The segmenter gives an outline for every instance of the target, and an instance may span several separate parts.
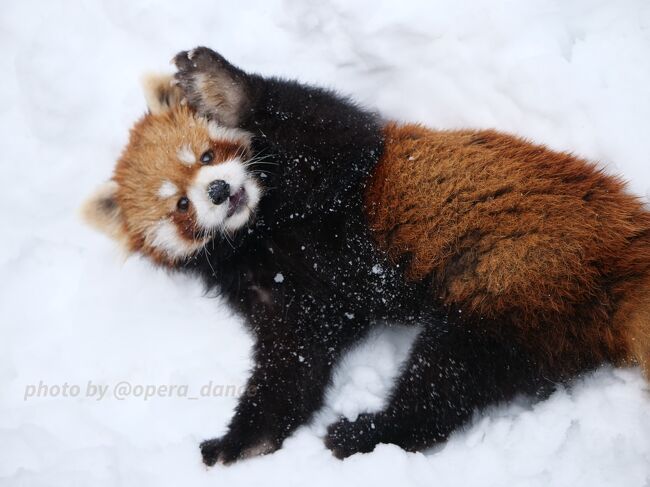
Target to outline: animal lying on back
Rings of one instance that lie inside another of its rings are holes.
[[[200,276],[210,288],[217,288],[255,334],[254,365],[247,387],[224,437],[203,442],[201,449],[205,464],[226,463],[276,450],[297,427],[308,421],[320,406],[334,366],[344,350],[362,338],[377,320],[423,326],[383,411],[342,420],[330,425],[324,442],[338,458],[372,450],[379,443],[394,443],[409,451],[430,447],[470,420],[474,411],[523,393],[542,398],[557,385],[604,363],[647,368],[650,355],[650,214],[618,178],[606,175],[589,162],[495,131],[436,131],[419,126],[385,121],[332,92],[284,80],[245,73],[208,48],[177,54],[175,84],[166,77],[149,79],[147,94],[150,112],[137,122],[111,179],[85,206],[86,217],[133,252],[145,255],[161,266]]]

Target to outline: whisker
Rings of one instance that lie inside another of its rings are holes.
[[[252,162],[245,164],[245,167],[248,167],[256,165],[278,166],[279,166],[279,163],[270,162],[260,161],[255,161],[253,162]]]
[[[204,243],[203,248],[205,251],[205,258],[208,265],[212,271],[213,277],[217,279],[217,274],[211,262],[210,257],[211,254],[207,248],[207,244],[210,242],[209,240]]]
[[[225,241],[229,244],[232,249],[235,249],[234,245],[229,238],[225,229],[226,228],[224,228],[220,226],[219,229],[219,230]]]

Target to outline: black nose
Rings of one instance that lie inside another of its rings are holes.
[[[215,180],[208,185],[207,190],[209,196],[212,202],[216,205],[220,204],[227,200],[230,195],[230,186],[225,181],[221,180]]]

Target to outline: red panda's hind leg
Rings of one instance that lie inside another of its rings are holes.
[[[340,459],[358,452],[370,452],[379,443],[393,443],[409,451],[417,451],[445,440],[454,430],[470,421],[474,412],[489,405],[508,400],[521,393],[544,397],[554,390],[556,377],[541,378],[538,364],[531,362],[530,355],[516,345],[493,339],[478,331],[459,327],[443,332],[430,328],[425,329],[416,340],[409,359],[384,410],[373,414],[361,414],[355,422],[343,418],[329,427],[324,444]]]

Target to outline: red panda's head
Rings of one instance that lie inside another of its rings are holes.
[[[247,161],[251,158],[249,133],[240,130],[224,127],[200,117],[182,103],[177,87],[171,86],[171,77],[151,77],[144,84],[150,112],[135,124],[131,131],[129,141],[117,163],[112,179],[105,184],[84,204],[83,213],[89,223],[124,244],[130,252],[140,252],[163,264],[171,266],[195,253],[216,235],[232,233],[246,225],[259,202],[261,191],[252,174],[247,171]]]

